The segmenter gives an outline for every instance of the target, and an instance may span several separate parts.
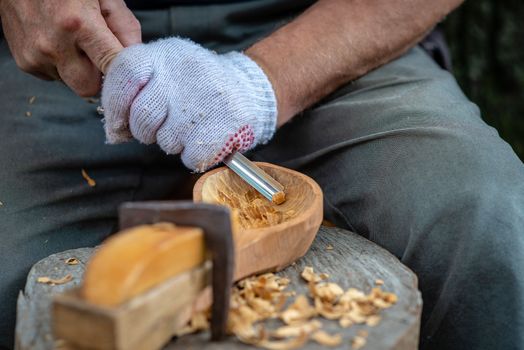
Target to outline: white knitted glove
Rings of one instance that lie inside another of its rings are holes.
[[[243,152],[252,148],[257,144],[269,142],[276,128],[276,98],[270,82],[260,67],[246,55],[236,52],[219,55],[185,39],[169,38],[150,43],[134,45],[123,50],[110,65],[104,83],[102,93],[102,106],[104,110],[107,143],[118,143],[128,141],[133,137],[146,144],[156,143],[168,154],[181,154],[182,161],[188,168],[201,172],[221,161],[225,156],[236,150]]]

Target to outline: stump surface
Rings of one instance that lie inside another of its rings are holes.
[[[351,349],[349,343],[359,330],[366,329],[369,333],[365,349],[417,349],[418,343],[422,301],[417,286],[416,276],[388,252],[369,241],[351,232],[337,228],[321,227],[317,236],[308,253],[291,266],[278,273],[292,280],[287,290],[294,290],[298,294],[307,294],[307,284],[301,279],[300,274],[305,266],[313,266],[316,272],[324,272],[330,275],[329,281],[337,283],[345,289],[353,287],[368,293],[375,284],[376,278],[384,281],[383,289],[398,295],[398,304],[381,312],[382,320],[376,327],[358,325],[345,329],[340,327],[337,322],[322,319],[323,329],[330,333],[341,333],[344,340],[340,346],[332,349]],[[81,282],[86,263],[93,252],[94,248],[82,248],[67,251],[52,255],[35,264],[28,275],[25,290],[19,294],[16,333],[16,348],[22,350],[34,349],[43,350],[56,348],[51,332],[50,306],[53,293],[57,293],[76,286]],[[165,349],[241,349],[254,347],[242,344],[232,337],[221,343],[208,343],[208,333],[202,333],[181,337],[168,345]],[[70,282],[54,286],[37,282],[38,277],[62,278],[70,273],[73,278]],[[317,349],[324,348],[310,340],[302,349]],[[69,265],[64,262],[70,258],[75,258],[80,262],[76,265]],[[333,249],[327,250],[330,245]]]

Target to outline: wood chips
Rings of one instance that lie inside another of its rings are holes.
[[[82,176],[86,181],[89,187],[95,187],[96,185],[96,181],[88,175],[85,169],[81,169],[81,172]]]
[[[231,303],[228,324],[228,331],[237,337],[241,342],[272,350],[296,349],[301,347],[311,340],[325,346],[339,346],[343,341],[342,334],[330,334],[322,330],[322,323],[320,317],[331,320],[336,320],[343,329],[356,324],[364,324],[370,327],[376,326],[381,320],[380,311],[397,303],[396,294],[385,292],[375,286],[368,295],[352,287],[345,291],[337,283],[327,282],[328,274],[316,274],[312,267],[306,267],[300,276],[308,283],[309,296],[296,294],[286,290],[290,280],[270,273],[254,277],[250,277],[238,282],[232,291]],[[183,334],[209,328],[206,319],[209,311],[193,317],[189,327],[184,330]],[[368,332],[360,329],[357,335],[348,341],[353,349],[360,349],[366,344]],[[270,329],[264,322],[270,319],[278,319],[283,325],[275,329]]]
[[[217,202],[230,208],[235,212],[241,228],[247,229],[273,226],[288,220],[298,214],[293,210],[283,210],[269,201],[254,189],[250,189],[242,192],[226,191],[218,190],[217,195]]]
[[[59,285],[67,283],[73,280],[73,276],[70,274],[68,274],[62,278],[54,279],[46,276],[38,277],[37,280],[38,283],[48,284],[52,286],[57,285]]]

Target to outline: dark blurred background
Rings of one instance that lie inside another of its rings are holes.
[[[445,20],[443,24],[452,55],[453,69],[455,75],[466,95],[480,107],[485,121],[497,129],[502,138],[509,142],[522,161],[524,158],[524,0],[469,0]]]

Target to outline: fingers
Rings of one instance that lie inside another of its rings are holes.
[[[129,9],[123,0],[100,0],[101,12],[109,28],[119,41],[125,47],[142,42],[141,35],[141,27],[139,22],[137,19]]]
[[[136,45],[126,49],[116,57],[106,75],[102,90],[102,97],[101,102],[104,109],[106,137],[109,143],[116,143],[127,141],[131,136],[129,129],[129,116],[131,105],[141,90],[145,88],[151,78],[152,70],[147,51],[140,45]]]
[[[84,97],[92,96],[98,93],[101,87],[101,74],[98,69],[83,52],[79,51],[74,47],[70,47],[70,53],[66,54],[67,60],[60,60],[57,64],[57,70],[62,81],[67,85],[78,95]]]
[[[101,14],[99,17],[97,16],[93,19],[94,23],[80,31],[77,40],[77,44],[80,49],[84,51],[93,63],[101,72],[105,74],[110,63],[123,48],[121,43],[109,29]]]
[[[164,90],[152,81],[142,89],[132,104],[130,111],[129,124],[130,130],[133,136],[142,143],[149,144],[155,143],[157,140],[157,130],[165,123],[167,116],[167,96],[164,96]]]

